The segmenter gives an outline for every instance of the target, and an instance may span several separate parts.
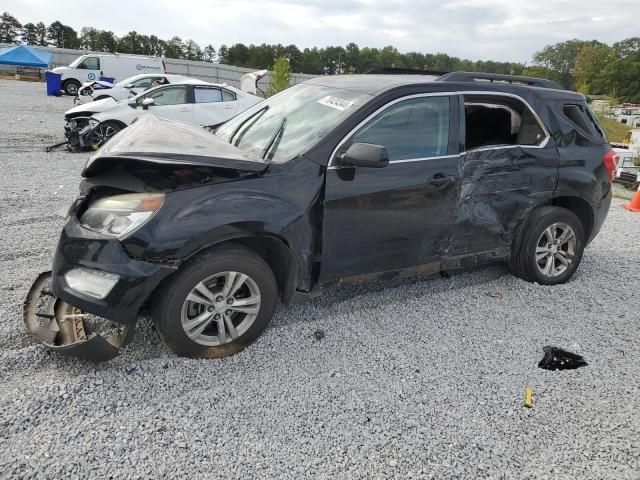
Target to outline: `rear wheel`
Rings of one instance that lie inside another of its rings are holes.
[[[221,358],[237,353],[254,341],[267,326],[274,312],[278,295],[276,279],[266,262],[251,250],[239,247],[224,247],[193,259],[178,272],[171,282],[159,291],[152,307],[152,314],[157,329],[163,339],[176,354],[196,358]]]
[[[539,208],[534,211],[522,231],[521,236],[512,253],[510,265],[512,271],[515,275],[528,281],[548,285],[564,283],[572,277],[580,263],[585,245],[585,238],[584,229],[580,221],[574,213],[564,208],[548,206]]]
[[[69,79],[69,80],[64,81],[62,85],[62,88],[66,94],[72,96],[76,96],[81,85],[78,81],[73,79]]]

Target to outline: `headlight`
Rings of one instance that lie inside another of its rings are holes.
[[[164,194],[135,193],[119,195],[103,198],[93,202],[80,218],[81,226],[96,232],[120,238],[132,232],[151,219],[154,214],[161,208],[164,198]]]
[[[83,268],[76,268],[65,273],[64,277],[68,286],[72,289],[87,295],[100,299],[104,299],[116,284],[120,277],[115,274]]]

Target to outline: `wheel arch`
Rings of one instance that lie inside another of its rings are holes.
[[[181,261],[180,265],[194,260],[206,253],[224,246],[239,246],[249,249],[261,257],[269,266],[276,277],[278,292],[283,303],[289,304],[294,295],[299,274],[299,266],[296,258],[286,240],[279,236],[272,234],[258,232],[245,234],[219,240],[203,247],[191,253],[188,257]],[[149,296],[149,300],[168,283],[172,281],[175,273],[166,278],[155,288],[153,293]]]

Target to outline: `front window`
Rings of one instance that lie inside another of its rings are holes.
[[[354,134],[351,143],[367,143],[381,145],[387,149],[390,161],[409,159],[415,159],[446,155],[448,150],[449,134],[449,122],[450,100],[448,96],[438,96],[434,97],[422,97],[403,100],[386,108],[373,117],[370,121]]]
[[[97,57],[86,57],[82,62],[78,64],[76,68],[81,69],[95,70],[99,70],[100,68],[100,59]]]
[[[216,135],[231,143],[256,160],[284,163],[302,154],[321,139],[346,118],[371,99],[370,95],[358,92],[311,84],[301,84],[292,87],[256,105],[218,128]]]
[[[163,106],[183,104],[187,103],[187,90],[185,85],[181,85],[179,86],[173,86],[154,90],[141,97],[137,100],[140,105],[145,98],[154,98],[154,106]]]
[[[132,88],[147,88],[152,86],[153,82],[154,82],[161,79],[161,77],[145,77],[147,78],[142,78],[128,83],[132,84]]]

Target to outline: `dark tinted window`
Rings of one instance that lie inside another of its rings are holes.
[[[450,101],[449,97],[423,97],[405,100],[397,103],[380,112],[358,131],[352,138],[352,143],[367,143],[381,145],[387,148],[390,160],[412,159],[446,155],[448,148]]]
[[[589,121],[579,105],[574,105],[568,104],[564,106],[563,111],[565,116],[584,131],[592,135],[595,133],[593,127],[591,126]]]

